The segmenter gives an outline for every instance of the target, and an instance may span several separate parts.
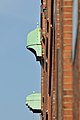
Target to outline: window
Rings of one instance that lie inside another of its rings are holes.
[[[49,32],[49,21],[47,19],[47,32]]]
[[[46,112],[46,120],[48,120],[48,112]]]
[[[46,62],[46,71],[47,73],[48,65],[47,60]]]
[[[45,39],[43,35],[43,39],[42,39],[45,46]]]
[[[48,38],[46,38],[46,56],[48,59]]]
[[[56,111],[57,116],[57,120],[58,120],[58,113],[59,101],[59,49],[57,49],[56,52],[56,95],[57,93],[56,100],[56,107],[57,113]]]
[[[44,104],[44,97],[42,97],[42,100]]]
[[[53,51],[52,53],[53,47],[53,29],[51,28],[50,41],[50,54],[49,58],[50,56],[50,61],[49,74],[49,96],[51,96],[51,86],[52,74],[52,61]]]

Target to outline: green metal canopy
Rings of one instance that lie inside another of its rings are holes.
[[[33,93],[29,95],[26,97],[26,106],[28,106],[28,108],[32,111],[34,112],[32,113],[40,113],[41,111],[41,93]]]
[[[32,52],[33,52],[36,57],[36,60],[39,61],[40,61],[42,52],[41,48],[40,35],[40,29],[37,24],[37,28],[28,34],[27,39],[27,46],[26,44],[27,49],[28,49]]]

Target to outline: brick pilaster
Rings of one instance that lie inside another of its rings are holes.
[[[73,84],[72,69],[72,0],[63,0],[63,120],[73,120],[73,113],[72,115],[73,111]]]

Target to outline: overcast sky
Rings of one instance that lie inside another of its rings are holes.
[[[33,115],[25,105],[25,97],[33,91],[40,92],[40,80],[41,75],[40,73],[41,71],[39,62],[36,62],[36,58],[35,57],[31,52],[26,49],[26,41],[28,32],[29,32],[36,28],[36,24],[39,20],[40,22],[40,1],[38,0],[0,0],[0,120],[37,120],[39,119],[39,115],[35,114]]]

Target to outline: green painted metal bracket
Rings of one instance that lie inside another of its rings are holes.
[[[41,60],[42,53],[42,49],[40,39],[40,29],[37,24],[37,28],[28,34],[27,39],[27,43],[26,48],[30,50],[36,57],[36,60],[39,61]]]
[[[34,113],[41,113],[41,93],[33,93],[29,95],[26,97],[26,106]]]

